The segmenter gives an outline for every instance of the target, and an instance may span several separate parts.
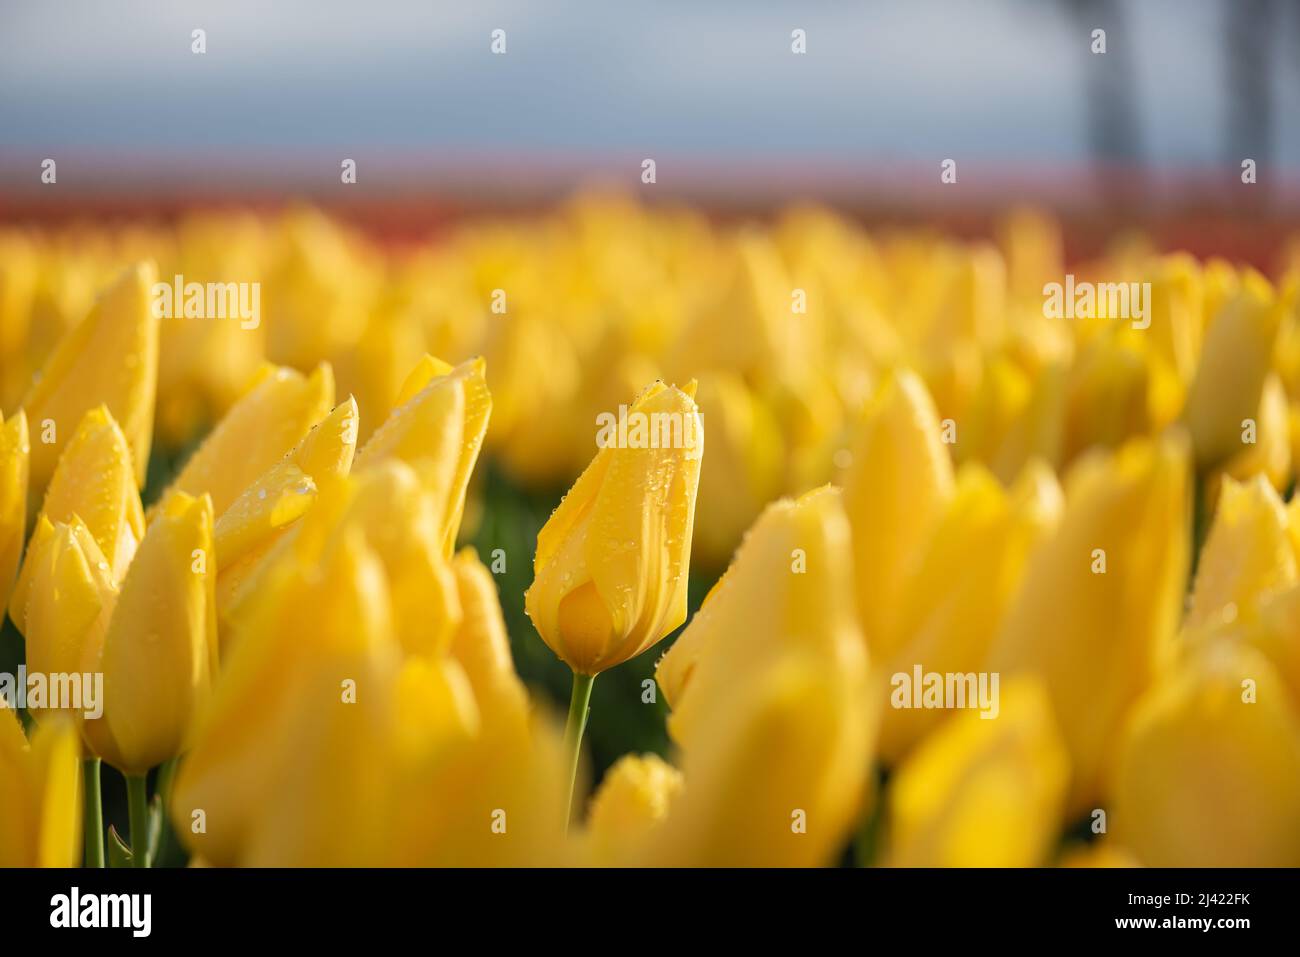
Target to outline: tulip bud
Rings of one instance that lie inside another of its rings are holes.
[[[690,550],[704,433],[691,388],[683,390],[656,382],[638,397],[628,414],[629,423],[648,422],[650,435],[652,448],[632,442],[602,446],[541,531],[534,563],[535,579],[525,595],[526,610],[545,643],[578,674],[595,675],[643,652],[685,621]]]
[[[697,560],[716,568],[724,567],[744,534],[767,503],[780,496],[784,463],[782,435],[771,409],[755,395],[738,375],[719,371],[701,380],[698,398],[701,415],[710,419],[710,454],[701,466],[699,501],[693,551]]]
[[[1001,689],[998,714],[992,721],[976,710],[959,711],[923,742],[890,781],[888,797],[889,858],[892,865],[911,867],[1027,867],[1043,865],[1060,831],[1069,775],[1067,754],[1055,726],[1046,693],[1036,680],[1026,677],[1008,683]]]
[[[24,605],[24,621],[28,669],[33,672],[49,675],[83,673],[89,649],[95,647],[118,598],[118,586],[97,543],[80,519],[74,517],[71,524],[48,525],[49,533],[30,550],[24,569],[29,598]],[[78,721],[87,708],[81,707],[73,716]]]
[[[411,373],[400,392],[397,406],[357,455],[356,470],[362,472],[387,459],[398,459],[414,466],[438,499],[440,535],[444,557],[452,557],[464,510],[469,481],[486,433],[493,402],[486,386],[484,360],[474,359],[453,368],[427,354]]]
[[[349,398],[312,429],[297,446],[249,487],[218,517],[213,529],[219,574],[217,589],[218,606],[223,616],[244,583],[256,570],[287,528],[299,519],[316,501],[318,487],[337,477],[347,475],[351,465],[356,442],[358,411],[354,400]]]
[[[838,489],[828,486],[808,493],[796,501],[782,500],[768,506],[744,540],[731,566],[710,592],[700,610],[657,666],[656,677],[672,709],[668,724],[672,737],[686,748],[707,729],[702,716],[713,712],[742,675],[761,671],[790,654],[813,654],[828,661],[840,661],[849,672],[865,665],[865,645],[854,617],[851,586],[849,530]]]
[[[69,720],[41,721],[29,746],[16,713],[0,700],[0,867],[50,867],[67,868],[80,866],[82,854],[82,797],[80,749],[75,725]]]
[[[471,547],[457,553],[452,563],[462,616],[453,636],[449,653],[464,669],[485,721],[523,721],[527,714],[527,693],[515,670],[495,583],[491,574]]]
[[[132,458],[127,440],[105,405],[88,411],[61,456],[48,486],[28,555],[34,556],[48,539],[48,533],[54,523],[82,524],[96,542],[95,560],[106,562],[105,574],[112,583],[122,580],[144,534],[144,516],[133,474]],[[29,599],[30,575],[26,560],[14,589],[11,616],[19,630],[26,633],[26,607]]]
[[[43,491],[68,440],[87,412],[103,403],[120,425],[131,450],[131,467],[137,487],[144,485],[152,438],[158,358],[158,321],[152,314],[150,297],[158,274],[155,264],[143,262],[126,271],[103,295],[85,319],[65,335],[22,401],[32,431],[42,437],[31,450],[31,481],[33,492]]]
[[[1019,587],[1032,551],[1060,518],[1061,492],[1053,473],[1040,463],[1027,470],[1009,494],[979,465],[972,463],[960,469],[951,501],[912,576],[895,600],[898,606],[897,633],[876,644],[881,679],[888,681],[897,673],[911,674],[917,664],[926,672],[962,674],[984,670],[992,644]],[[887,764],[896,761],[941,720],[942,712],[928,709],[886,708],[882,718],[880,755]]]
[[[1292,454],[1288,400],[1284,386],[1276,373],[1265,376],[1258,411],[1239,422],[1238,436],[1240,444],[1237,450],[1212,470],[1207,477],[1205,501],[1211,512],[1215,504],[1223,475],[1245,480],[1262,473],[1277,491],[1285,491],[1292,480]]]
[[[1064,458],[1068,462],[1095,446],[1114,447],[1133,437],[1150,432],[1152,428],[1151,401],[1154,374],[1150,358],[1140,341],[1135,341],[1130,331],[1111,328],[1093,338],[1080,351],[1070,371],[1067,389],[1064,431]]]
[[[1259,600],[1270,593],[1294,584],[1298,578],[1297,559],[1289,531],[1287,510],[1277,493],[1262,474],[1243,484],[1225,477],[1214,521],[1200,556],[1186,624],[1188,628],[1241,619],[1254,620]]]
[[[207,495],[197,499],[176,491],[161,504],[126,575],[100,647],[88,649],[89,670],[104,673],[104,714],[85,723],[86,740],[96,754],[128,775],[141,775],[181,751],[191,718],[206,697],[217,656],[214,589],[216,571],[212,537],[212,504]]]
[[[1219,463],[1241,449],[1241,421],[1255,415],[1259,405],[1285,303],[1275,295],[1266,279],[1248,271],[1242,278],[1240,287],[1214,316],[1207,331],[1199,365],[1187,397],[1184,416],[1190,430],[1197,466],[1204,469]]]
[[[874,648],[894,633],[898,607],[897,597],[920,557],[953,493],[953,471],[950,457],[943,443],[937,413],[923,383],[915,374],[901,371],[887,380],[865,413],[852,453],[852,463],[844,482],[844,507],[852,526],[853,559],[859,614],[869,645]]]
[[[1181,616],[1189,547],[1188,456],[1184,441],[1172,435],[1155,441],[1137,440],[1115,453],[1095,451],[1080,461],[1066,478],[1066,504],[1059,525],[1034,553],[991,656],[989,667],[1006,675],[1027,671],[1042,677],[1054,707],[1056,719],[1070,752],[1073,780],[1067,814],[1081,811],[1098,798],[1111,762],[1114,739],[1131,704],[1153,678],[1158,663],[1167,657]]]
[[[306,562],[286,561],[272,567],[242,621],[243,636],[232,644],[210,698],[197,717],[191,747],[176,776],[171,808],[175,820],[188,822],[201,809],[208,824],[203,832],[180,831],[189,846],[213,864],[276,864],[373,863],[382,823],[374,803],[388,778],[389,748],[397,739],[388,717],[395,712],[396,649],[392,646],[387,590],[380,564],[356,533],[331,538],[332,504],[325,495],[295,531],[324,548]]]
[[[234,404],[187,462],[162,499],[179,490],[193,496],[206,493],[211,496],[215,513],[223,514],[243,491],[282,459],[308,432],[312,426],[328,414],[334,403],[334,376],[329,363],[321,363],[308,378],[291,369],[266,366],[247,393]]]
[[[684,749],[684,792],[674,803],[649,859],[657,863],[723,865],[825,864],[862,805],[878,701],[868,682],[865,645],[853,615],[849,530],[837,488],[827,487],[769,506],[744,541],[734,561],[657,670],[657,678],[673,708],[668,729]]]
[[[22,551],[27,519],[28,470],[30,447],[25,414],[21,410],[6,421],[0,414],[0,622],[7,605]]]
[[[655,837],[657,829],[666,818],[672,803],[684,788],[681,772],[655,755],[625,755],[607,771],[596,794],[592,799],[587,831],[588,851],[593,866],[617,866],[635,864],[645,854]]]
[[[864,803],[875,702],[868,691],[862,658],[856,665],[796,651],[735,683],[723,698],[712,697],[681,763],[684,785],[648,852],[647,864],[679,866],[816,866],[829,864],[841,848]]]
[[[1300,858],[1300,725],[1281,677],[1265,657],[1247,646],[1217,641],[1198,649],[1145,693],[1134,708],[1118,749],[1110,818],[1115,839],[1132,849],[1143,865],[1159,867],[1295,867]]]

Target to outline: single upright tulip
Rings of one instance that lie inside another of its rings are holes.
[[[181,751],[192,716],[206,697],[216,664],[215,604],[214,600],[215,562],[212,541],[212,507],[209,497],[195,498],[175,492],[164,501],[147,532],[126,575],[105,631],[88,651],[88,669],[104,674],[103,717],[85,722],[86,739],[95,753],[129,776],[141,776]]]
[[[27,518],[28,471],[30,448],[25,414],[21,410],[6,421],[0,414],[0,622],[7,604],[22,550]]]
[[[542,638],[577,674],[593,676],[643,652],[681,624],[686,618],[687,578],[704,431],[690,387],[684,390],[655,383],[639,396],[627,415],[629,423],[649,422],[653,443],[642,444],[631,435],[625,443],[617,436],[601,448],[539,534],[534,566],[535,580],[526,593],[526,609]],[[663,443],[659,426],[667,421],[675,438]]]
[[[1165,673],[1136,703],[1119,744],[1110,808],[1111,833],[1148,867],[1295,867],[1300,859],[1300,721],[1278,670],[1258,651],[1236,642],[1211,642],[1192,650],[1178,665]]]
[[[42,493],[68,440],[86,413],[103,402],[121,427],[131,449],[131,468],[138,488],[144,485],[152,438],[158,358],[158,322],[151,312],[152,288],[157,279],[157,267],[149,261],[130,268],[109,288],[84,320],[65,335],[22,401],[33,433],[41,438],[31,448],[31,482],[34,493]]]
[[[70,523],[54,525],[24,563],[24,580],[29,598],[23,605],[23,618],[28,670],[44,674],[79,674],[87,671],[87,658],[118,597],[119,588],[99,547],[86,525],[74,516]],[[72,716],[78,721],[86,710],[83,706]]]
[[[569,739],[574,771],[594,675],[644,652],[686,620],[687,581],[704,431],[694,398],[694,382],[684,390],[656,382],[647,388],[612,429],[603,423],[599,451],[539,533],[534,565],[535,578],[525,595],[525,608],[543,640],[574,672],[574,692],[570,710]]]
[[[1116,452],[1094,451],[1080,460],[1067,476],[1065,506],[1059,524],[1035,551],[990,657],[990,667],[1006,676],[1023,671],[1038,674],[1044,681],[1071,758],[1072,782],[1067,813],[1081,813],[1101,796],[1113,760],[1114,740],[1129,709],[1170,655],[1181,614],[1188,559],[1190,518],[1188,449],[1176,433],[1157,440],[1135,440]]]
[[[0,867],[75,867],[81,864],[81,772],[77,732],[73,722],[60,719],[39,723],[29,745],[16,713],[0,699]]]

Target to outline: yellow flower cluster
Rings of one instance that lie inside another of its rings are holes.
[[[32,734],[0,705],[0,865],[81,862],[82,756],[104,759],[137,783],[155,767],[171,823],[194,859],[217,865],[829,864],[856,836],[860,858],[900,865],[1300,865],[1300,506],[1286,501],[1300,456],[1300,268],[1271,281],[1255,270],[1127,245],[1066,275],[1057,226],[1031,213],[1009,217],[995,242],[964,242],[915,230],[872,234],[823,210],[795,209],[765,228],[718,226],[693,213],[588,196],[544,217],[466,223],[423,245],[383,245],[307,209],[278,218],[195,214],[176,227],[0,232],[0,591],[32,672],[103,674],[102,714],[28,704]],[[566,739],[517,677],[493,576],[472,549],[456,550],[481,450],[519,483],[552,488],[581,474],[538,538],[526,609],[541,638],[576,673]],[[686,621],[692,556],[697,569],[727,569],[656,668],[676,756],[625,755],[565,832],[566,810],[593,677],[649,649]],[[257,323],[155,312],[160,282],[257,282],[264,291]],[[600,418],[635,398],[631,413],[676,417],[686,441],[641,448],[593,443]],[[900,688],[915,672],[988,681],[988,707],[925,705]],[[1133,286],[1127,305],[1054,312],[1045,283]],[[172,447],[207,434],[148,510],[140,499],[153,445]],[[1085,820],[1095,840],[1062,849],[1062,836]],[[151,855],[133,808],[134,863]]]

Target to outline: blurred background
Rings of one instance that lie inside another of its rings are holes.
[[[389,376],[377,385],[366,370],[340,368],[340,394],[355,390],[379,410],[423,349],[445,348],[451,361],[484,340],[462,329],[484,321],[486,295],[511,269],[511,241],[462,227],[498,217],[541,217],[576,194],[619,198],[564,207],[582,242],[613,249],[624,228],[635,236],[677,235],[686,249],[712,249],[694,231],[754,221],[779,223],[789,205],[821,204],[856,229],[913,225],[975,239],[999,237],[1009,211],[1032,206],[1058,225],[1041,234],[1067,264],[1109,253],[1140,228],[1155,249],[1185,249],[1278,270],[1300,203],[1300,5],[1279,0],[898,0],[891,2],[732,0],[614,4],[594,0],[423,2],[68,0],[59,3],[10,1],[0,6],[0,228],[172,230],[205,215],[179,249],[216,248],[229,236],[266,253],[268,357],[297,366],[346,354],[361,332],[317,349],[276,341],[276,292],[307,281],[324,311],[340,302],[330,277],[357,268],[364,288],[372,257],[414,248],[397,270],[410,288],[434,287],[434,300],[358,296],[361,329],[422,308],[425,337],[408,349],[387,339]],[[570,674],[538,640],[522,611],[536,534],[588,451],[541,470],[513,461],[509,430],[481,464],[471,541],[485,558],[498,547],[511,558],[499,584],[521,674],[563,707]],[[591,742],[596,774],[626,750],[666,751],[662,705],[642,706],[640,688],[666,644],[596,682]],[[168,390],[165,344],[158,445],[147,498],[162,487],[230,397],[213,385],[197,411]],[[31,363],[85,307],[92,289],[55,289],[32,329]],[[479,304],[466,311],[437,285],[449,273],[439,245],[450,238],[460,259],[481,266],[463,292]],[[727,532],[696,565],[692,609],[714,581],[739,533]],[[535,314],[564,312],[575,293],[529,272]],[[265,212],[289,239],[268,239],[235,211]],[[11,364],[0,384],[7,414],[24,384]],[[580,363],[599,362],[602,352],[566,325]],[[148,243],[129,232],[99,263]],[[646,226],[629,207],[661,208],[668,219]],[[590,230],[590,209],[608,210],[609,233]],[[1242,159],[1258,163],[1258,184],[1242,186]],[[57,160],[57,184],[41,183],[43,159]],[[957,183],[940,183],[942,160],[956,160]],[[356,160],[357,183],[340,182],[343,159]],[[806,31],[807,54],[791,53],[794,29]],[[551,241],[545,222],[515,236]],[[656,160],[656,183],[640,181],[644,158]],[[491,32],[505,30],[505,55],[491,53]],[[206,53],[192,53],[192,30],[205,30]],[[1105,54],[1092,53],[1095,29],[1105,30]],[[609,303],[597,295],[578,300],[597,311]],[[19,653],[12,633],[3,665]],[[676,277],[686,266],[664,256]]]
[[[1048,0],[801,2],[723,0],[616,6],[593,0],[457,3],[183,2],[69,0],[58,4],[13,2],[0,11],[0,149],[4,197],[22,207],[96,198],[106,204],[311,195],[323,202],[368,204],[392,225],[477,207],[544,201],[594,180],[638,186],[639,162],[653,156],[660,167],[654,197],[688,197],[718,208],[751,208],[815,196],[860,211],[913,211],[922,204],[969,207],[1019,196],[1086,211],[1104,194],[1156,208],[1239,205],[1237,166],[1248,155],[1264,170],[1252,198],[1294,204],[1300,163],[1300,7],[1282,0]],[[37,164],[48,155],[59,159],[60,190],[38,193]],[[943,157],[958,160],[960,189],[939,194],[937,167]],[[338,189],[341,157],[359,162],[356,189]],[[805,30],[808,54],[791,55],[791,30]],[[492,30],[506,30],[506,55],[489,51]],[[207,53],[190,52],[194,28],[207,31]],[[1093,29],[1106,30],[1106,53],[1091,53]]]

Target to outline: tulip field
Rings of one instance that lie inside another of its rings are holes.
[[[173,216],[0,224],[0,866],[23,867],[504,866],[1265,867],[1300,865],[1300,339],[1300,243],[1255,266],[1125,234],[1084,255],[1066,254],[1065,225],[1043,210],[1009,210],[982,236],[920,225],[876,225],[817,204],[728,219],[695,208],[591,191],[535,210],[464,215],[423,236],[396,238],[319,207],[185,209]]]

